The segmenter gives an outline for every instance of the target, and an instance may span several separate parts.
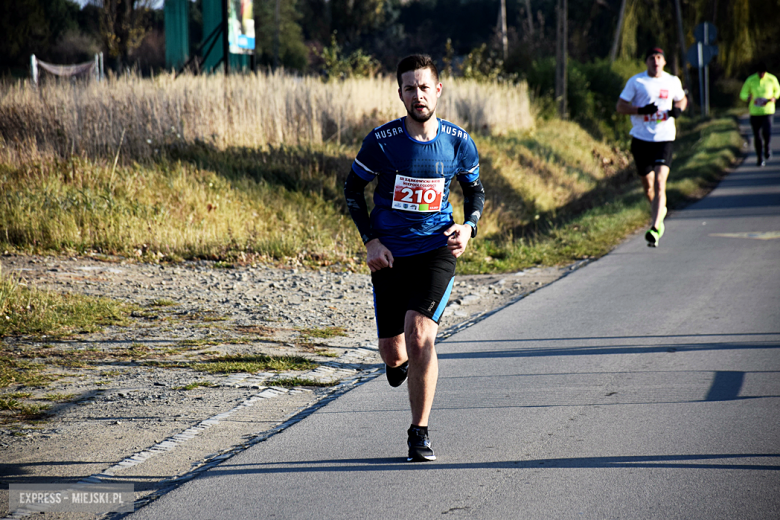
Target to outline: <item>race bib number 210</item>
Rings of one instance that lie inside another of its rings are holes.
[[[395,182],[392,207],[400,210],[416,212],[437,212],[441,210],[442,200],[445,182],[445,178],[415,178],[399,175],[397,175]]]

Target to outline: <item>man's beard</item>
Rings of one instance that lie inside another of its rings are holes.
[[[407,112],[409,116],[415,121],[419,123],[425,123],[433,117],[435,113],[435,109],[430,111],[427,115],[421,115],[415,112],[413,108],[411,110],[407,108]]]

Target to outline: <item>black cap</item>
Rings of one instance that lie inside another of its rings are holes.
[[[663,49],[659,47],[654,47],[649,49],[648,49],[645,55],[645,60],[646,60],[651,56],[657,54],[659,54],[665,57]]]

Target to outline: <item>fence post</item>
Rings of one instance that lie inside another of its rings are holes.
[[[31,77],[33,85],[36,87],[38,86],[38,72],[36,56],[33,53],[31,56]]]

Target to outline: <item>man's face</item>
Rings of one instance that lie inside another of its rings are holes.
[[[438,100],[442,91],[442,84],[437,82],[434,78],[430,69],[427,68],[403,73],[401,77],[402,81],[402,85],[399,89],[399,97],[403,102],[409,116],[414,120],[421,123],[428,121],[434,115]]]
[[[646,63],[649,75],[651,76],[655,76],[661,71],[662,71],[666,64],[665,57],[661,54],[653,54],[646,59]]]

